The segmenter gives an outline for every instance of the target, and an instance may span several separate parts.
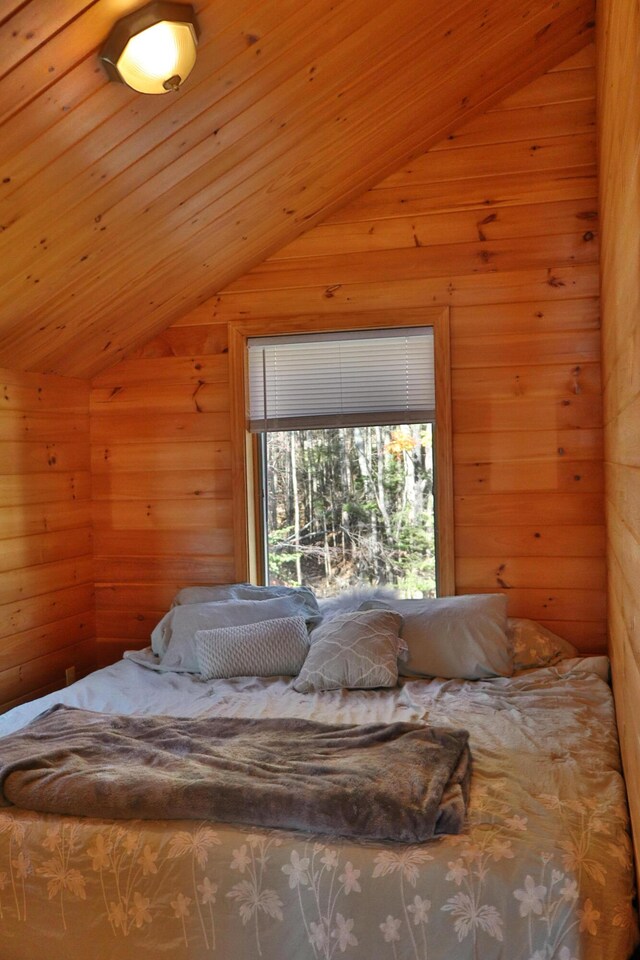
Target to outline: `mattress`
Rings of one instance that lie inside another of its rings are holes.
[[[0,735],[13,731],[55,702],[108,712],[188,716],[303,717],[327,722],[420,721],[469,730],[474,763],[467,830],[417,845],[368,843],[196,821],[112,821],[43,815],[12,808],[0,810],[0,954],[2,960],[172,958],[263,958],[267,960],[311,960],[341,957],[368,960],[626,960],[639,938],[633,907],[633,869],[624,784],[621,775],[611,692],[603,676],[603,657],[486,681],[409,681],[389,691],[339,691],[303,696],[283,678],[202,682],[185,675],[157,674],[127,659],[94,674],[69,689],[17,708],[0,719]]]

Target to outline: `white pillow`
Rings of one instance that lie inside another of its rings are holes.
[[[400,676],[454,678],[474,680],[498,676],[511,676],[513,672],[512,648],[507,633],[507,597],[503,594],[482,594],[414,600],[371,601],[362,604],[362,609],[391,609],[401,614],[404,620],[401,634],[409,649],[409,660],[399,667]]]
[[[305,616],[305,601],[294,594],[289,596],[257,601],[234,600],[176,606],[166,614],[151,634],[152,650],[159,656],[162,669],[177,672],[199,673],[199,669],[194,635],[200,630],[234,626],[286,617]]]
[[[276,676],[297,676],[304,662],[309,648],[309,637],[304,617],[289,617],[262,621],[256,623],[197,631],[195,637],[197,657],[201,675],[205,679],[215,679],[245,676],[267,677]]]

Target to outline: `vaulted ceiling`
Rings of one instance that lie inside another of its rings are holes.
[[[196,67],[180,93],[146,97],[107,80],[95,55],[114,21],[142,4],[133,0],[0,0],[0,366],[86,377],[102,369],[179,318],[338,208],[477,114],[593,40],[593,0],[288,0],[201,0],[195,4],[202,32]]]

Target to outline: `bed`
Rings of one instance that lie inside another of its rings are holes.
[[[638,941],[628,821],[606,657],[591,657],[486,680],[404,679],[393,688],[299,693],[290,678],[239,678],[204,682],[188,673],[156,672],[128,658],[95,673],[66,690],[19,707],[0,719],[0,736],[19,729],[55,702],[112,714],[162,714],[174,717],[297,717],[332,723],[419,722],[469,730],[474,764],[467,824],[463,832],[420,844],[376,843],[194,820],[112,821],[41,814],[12,807],[0,809],[0,955],[3,960],[61,960],[70,956],[104,960],[168,956],[196,960],[214,956],[290,960],[340,957],[369,960],[627,960]]]

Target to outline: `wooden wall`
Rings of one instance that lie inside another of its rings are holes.
[[[148,644],[150,631],[167,609],[178,586],[198,582],[229,582],[245,574],[235,570],[231,475],[230,423],[226,324],[204,325],[169,330],[139,353],[141,357],[124,361],[94,379],[91,395],[91,421],[98,648],[99,661],[104,664],[119,656],[123,648]]]
[[[632,816],[635,827],[636,862],[640,865],[640,717],[637,706],[640,695],[640,9],[637,3],[626,3],[622,0],[603,0],[599,12],[599,49],[598,82],[602,211],[603,215],[602,280],[603,352],[608,553],[609,575],[610,643],[618,720]]]
[[[344,314],[442,304],[451,306],[456,570],[458,592],[509,590],[511,614],[537,618],[588,650],[602,650],[606,644],[598,259],[593,47],[588,48],[493,109],[278,253],[131,357],[95,379],[92,393],[94,490],[96,498],[97,628],[102,660],[117,655],[124,646],[143,643],[179,584],[243,577],[234,550],[227,393],[226,325],[236,319]]]
[[[64,685],[66,668],[75,666],[78,678],[94,667],[94,614],[89,457],[89,384],[83,381],[0,369],[0,710]]]

